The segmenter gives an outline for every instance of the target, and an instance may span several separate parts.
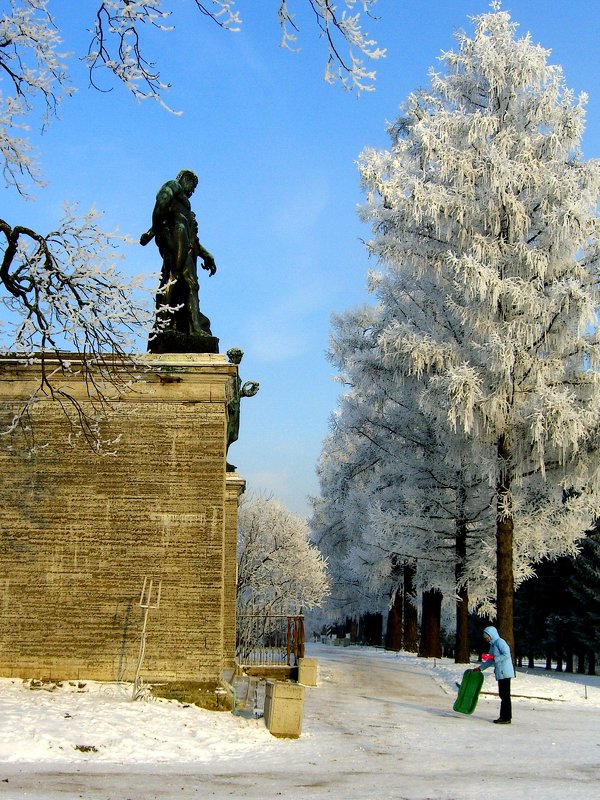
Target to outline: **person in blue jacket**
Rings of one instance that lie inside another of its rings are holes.
[[[510,724],[512,719],[511,688],[511,680],[515,675],[510,648],[507,642],[501,638],[496,628],[492,626],[484,628],[483,637],[489,645],[489,655],[493,658],[483,662],[481,666],[475,668],[476,671],[482,671],[493,665],[496,679],[498,683],[498,690],[501,703],[499,718],[493,721],[497,724]]]

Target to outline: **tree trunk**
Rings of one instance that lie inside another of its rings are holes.
[[[471,654],[469,638],[468,625],[469,614],[468,611],[468,591],[466,587],[460,587],[458,591],[458,598],[456,604],[456,640],[455,663],[465,664],[469,663]]]
[[[360,617],[360,640],[367,645],[376,646],[381,646],[386,644],[383,638],[383,617],[381,613],[366,613]]]
[[[437,588],[423,592],[422,598],[422,614],[420,644],[418,654],[423,657],[441,657],[442,653],[440,633],[441,635],[441,614],[442,594]]]
[[[457,493],[457,511],[455,553],[455,578],[457,590],[456,613],[456,632],[455,663],[469,663],[470,657],[470,649],[468,627],[468,588],[463,582],[464,569],[467,549],[467,526],[464,517],[464,507],[466,500],[466,491],[461,483]]]
[[[568,625],[566,625],[565,634],[565,672],[570,673],[574,673],[574,651],[571,634],[569,630]]]
[[[555,635],[554,637],[556,641],[556,672],[563,672],[563,661],[565,653],[563,645],[563,639],[562,632],[560,628],[560,623],[555,624]]]
[[[514,526],[510,496],[511,482],[509,471],[510,449],[505,435],[501,435],[498,441],[497,451],[500,473],[497,488],[496,568],[497,608],[496,623],[501,637],[505,639],[514,654],[514,630],[513,626],[514,606],[513,542],[513,536]]]
[[[567,647],[565,655],[565,673],[574,673],[574,655],[573,650]]]
[[[402,592],[398,590],[393,591],[391,607],[388,612],[385,642],[385,650],[400,651],[402,647],[403,628],[402,625]]]
[[[415,591],[414,586],[415,567],[409,564],[404,564],[403,610],[404,632],[404,649],[409,652],[417,652],[418,648],[418,620]]]
[[[594,651],[590,650],[588,654],[588,675],[596,675],[596,657]]]

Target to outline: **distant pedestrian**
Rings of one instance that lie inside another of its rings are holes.
[[[507,642],[499,636],[497,629],[491,625],[484,629],[483,636],[489,646],[489,660],[484,659],[482,665],[475,668],[476,671],[483,671],[493,664],[495,677],[498,683],[498,690],[501,703],[499,718],[493,721],[497,724],[510,724],[512,719],[511,688],[511,679],[515,677],[510,648]]]

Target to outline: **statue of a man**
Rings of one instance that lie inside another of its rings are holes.
[[[198,177],[191,171],[186,169],[179,172],[176,179],[167,181],[158,191],[152,216],[152,227],[140,237],[140,244],[145,246],[154,237],[163,261],[159,288],[156,297],[157,330],[172,330],[185,334],[195,334],[211,336],[210,320],[200,312],[198,294],[199,286],[197,270],[197,258],[202,259],[202,268],[208,271],[211,277],[216,271],[215,259],[199,242],[196,216],[191,209],[190,198],[198,184]]]

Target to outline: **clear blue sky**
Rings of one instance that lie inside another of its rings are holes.
[[[442,51],[454,48],[453,30],[470,27],[469,16],[490,10],[485,0],[378,0],[378,22],[366,20],[366,27],[389,52],[377,65],[376,91],[357,96],[321,81],[326,54],[304,0],[290,0],[300,27],[298,55],[280,49],[275,0],[238,0],[245,21],[241,33],[225,33],[196,11],[192,0],[173,0],[175,31],[150,38],[148,54],[159,62],[163,77],[173,84],[167,101],[184,114],[175,117],[152,102],[137,104],[121,87],[102,94],[89,88],[86,69],[72,58],[72,74],[81,89],[63,105],[61,116],[39,140],[48,187],[37,191],[37,202],[26,203],[5,189],[0,195],[0,215],[13,224],[27,224],[40,230],[54,227],[64,200],[78,200],[84,210],[93,204],[105,213],[105,228],[118,227],[135,238],[148,227],[156,190],[185,166],[197,172],[201,182],[192,202],[200,223],[200,241],[214,254],[219,272],[212,278],[201,272],[201,308],[210,318],[222,352],[235,345],[246,351],[240,370],[242,379],[260,381],[259,395],[242,401],[240,440],[231,447],[229,458],[247,480],[249,491],[271,493],[296,513],[308,515],[307,495],[317,493],[315,467],[340,388],[326,359],[331,315],[368,301],[364,282],[369,264],[361,241],[370,235],[355,213],[362,198],[355,161],[365,146],[387,147],[386,120],[392,121],[409,92],[427,84],[427,72]],[[508,0],[502,5],[534,40],[552,51],[550,62],[563,65],[568,87],[589,93],[588,125],[583,144],[585,158],[600,157],[600,0]],[[63,30],[64,49],[84,55],[96,0],[63,3],[50,3]],[[126,249],[124,269],[133,273],[159,269],[157,248],[135,246]]]

